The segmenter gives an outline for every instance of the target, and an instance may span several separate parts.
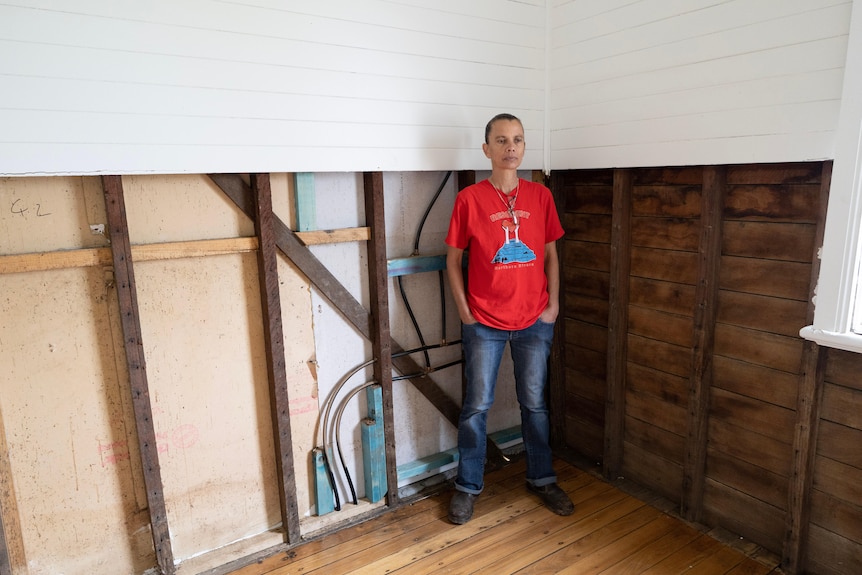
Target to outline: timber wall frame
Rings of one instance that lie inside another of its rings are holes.
[[[388,488],[387,507],[399,506],[391,369],[396,369],[456,428],[461,406],[448,396],[425,369],[410,357],[399,353],[405,349],[391,337],[389,326],[388,282],[382,172],[363,174],[367,227],[345,229],[295,232],[273,213],[269,174],[209,174],[211,181],[254,223],[255,237],[130,246],[122,176],[101,176],[105,198],[111,247],[31,254],[0,256],[0,274],[113,264],[117,288],[125,353],[157,566],[163,575],[175,575],[177,568],[172,548],[149,393],[133,262],[256,251],[272,423],[284,543],[210,570],[211,575],[226,572],[306,542],[301,536],[295,485],[284,350],[284,338],[278,286],[277,259],[279,251],[299,269],[316,289],[326,297],[356,331],[371,342],[374,359],[374,378],[381,386],[383,394],[386,473]],[[366,309],[310,251],[308,245],[367,240],[371,311]],[[12,572],[9,546],[0,539],[0,575]],[[506,462],[497,444],[488,439],[489,468]],[[461,188],[476,178],[473,172],[459,173]],[[368,512],[367,517],[386,511],[385,507]],[[340,523],[324,532],[338,530]]]

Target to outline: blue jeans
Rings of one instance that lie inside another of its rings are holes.
[[[455,486],[457,490],[478,495],[482,491],[486,450],[486,428],[487,414],[493,403],[498,371],[505,346],[509,342],[514,368],[516,394],[520,405],[523,441],[526,453],[527,482],[539,487],[556,482],[549,442],[549,414],[545,398],[549,357],[555,325],[537,321],[532,325],[520,331],[503,331],[477,323],[462,326],[462,343],[465,359],[466,393],[459,420],[458,435],[459,463]]]

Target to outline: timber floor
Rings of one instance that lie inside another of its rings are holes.
[[[618,575],[671,575],[684,573],[702,575],[755,575],[780,574],[777,558],[755,547],[732,541],[739,538],[704,531],[675,517],[659,503],[642,500],[631,489],[615,487],[595,475],[557,459],[555,464],[561,484],[576,504],[575,514],[565,517],[556,516],[542,506],[538,499],[524,489],[524,461],[515,462],[486,476],[486,489],[477,501],[472,521],[460,526],[451,525],[446,518],[451,489],[445,491],[259,561],[235,571],[229,575],[362,574],[485,574],[489,575],[554,573]]]

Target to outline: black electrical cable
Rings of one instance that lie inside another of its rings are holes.
[[[413,249],[413,254],[418,256],[419,250],[419,243],[421,234],[426,220],[437,199],[442,192],[452,173],[452,171],[448,171],[443,180],[425,211],[418,227],[415,237]]]
[[[441,310],[441,321],[442,323],[441,330],[443,341],[444,343],[446,339],[447,330],[446,315],[446,304],[444,282],[444,275],[443,270],[439,270],[438,272],[440,292]]]
[[[323,460],[324,468],[327,474],[331,489],[332,489],[334,498],[334,508],[337,512],[341,510],[340,498],[337,489],[333,472],[328,460],[328,456],[325,447],[321,451]]]
[[[397,283],[399,288],[400,294],[419,340],[421,346],[424,347],[426,346],[425,340],[417,320],[405,292],[402,281],[402,276],[397,276]],[[423,352],[425,360],[425,367],[430,369],[430,357],[427,349],[423,349]]]
[[[413,250],[414,256],[419,254],[419,244],[423,228],[429,214],[446,185],[453,171],[448,171],[442,181],[428,205],[421,219],[415,235]],[[398,276],[397,281],[401,297],[413,325],[421,346],[425,347],[425,339],[408,299],[403,286],[402,276]],[[445,294],[443,286],[442,270],[440,272],[441,303],[443,322],[443,326],[442,337],[444,341],[446,337],[445,310]],[[425,362],[425,366],[428,370],[431,366],[430,357],[426,349],[424,352]]]
[[[427,371],[422,373],[416,374],[412,374],[397,376],[392,378],[393,381],[398,381],[415,378],[422,377],[431,373],[450,367],[463,363],[463,359],[458,359],[439,366],[434,367]]]
[[[342,402],[336,411],[335,420],[335,425],[334,434],[336,451],[339,457],[350,490],[354,505],[358,505],[358,500],[352,479],[343,456],[343,452],[341,448],[340,436],[341,420],[344,410],[350,400],[363,390],[379,384],[375,381],[370,381],[363,384],[349,393]]]

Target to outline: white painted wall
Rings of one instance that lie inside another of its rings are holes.
[[[0,174],[183,173],[235,172],[412,171],[485,168],[485,160],[478,148],[482,127],[490,116],[505,109],[523,117],[531,146],[523,167],[537,169],[811,160],[833,158],[852,0],[693,0],[683,3],[660,0],[476,0],[334,0],[329,2],[260,0],[238,3],[216,0],[133,3],[87,0],[71,4],[57,0],[27,0],[0,10]]]
[[[545,0],[379,0],[283,1],[161,0],[139,3],[104,0],[25,0],[0,6],[0,174],[189,173],[468,169],[486,167],[477,141],[488,118],[502,109],[522,116],[536,145],[525,167],[540,167],[544,94]]]
[[[800,161],[833,158],[852,1],[846,0],[693,0],[681,3],[664,0],[558,0],[553,3],[550,95],[551,169]]]

